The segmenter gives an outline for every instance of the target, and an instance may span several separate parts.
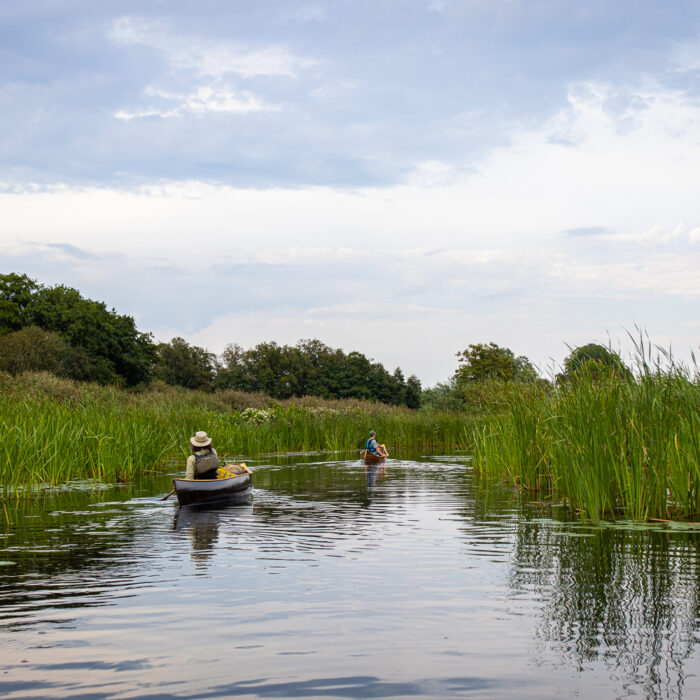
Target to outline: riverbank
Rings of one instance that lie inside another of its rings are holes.
[[[218,453],[237,459],[272,452],[360,449],[369,430],[374,428],[391,449],[423,447],[441,451],[459,448],[470,418],[454,412],[420,411],[355,400],[326,400],[310,397],[289,401],[274,400],[263,395],[231,391],[207,393],[158,384],[139,392],[61,379],[47,373],[30,373],[18,376],[0,375],[0,483],[5,492],[47,484],[55,485],[86,478],[107,482],[128,480],[145,471],[161,469],[173,460],[186,460],[190,435],[202,428],[214,437]]]
[[[617,374],[585,373],[549,392],[534,393],[527,396],[514,393],[508,409],[496,418],[492,418],[474,432],[474,468],[482,474],[507,480],[531,491],[538,500],[555,499],[579,512],[584,519],[596,521],[606,518],[696,520],[700,518],[700,386],[687,370],[675,366],[663,371],[642,364],[636,378],[620,378]]]

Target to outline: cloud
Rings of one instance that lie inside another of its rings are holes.
[[[576,237],[581,237],[598,236],[611,232],[607,227],[599,226],[584,226],[582,227],[578,227],[570,228],[562,232],[565,235]]]
[[[470,163],[439,158],[416,158],[403,183],[380,187],[343,188],[327,186],[249,188],[193,180],[159,181],[129,191],[105,187],[10,188],[0,195],[0,253],[4,263],[22,271],[40,270],[141,319],[145,330],[154,330],[161,339],[170,332],[219,352],[226,342],[254,343],[272,339],[288,343],[311,335],[345,349],[359,349],[390,366],[395,364],[429,382],[442,380],[454,370],[454,353],[471,342],[499,342],[541,364],[564,348],[562,341],[585,342],[609,327],[648,325],[655,339],[682,347],[698,342],[683,320],[697,316],[700,299],[700,223],[697,212],[696,174],[700,163],[700,107],[686,94],[647,83],[633,88],[587,82],[572,84],[566,104],[543,123],[518,125],[510,131],[507,144]],[[100,260],[77,259],[66,246],[100,255]],[[179,105],[189,93],[166,93]],[[566,146],[552,140],[553,134],[569,140]],[[618,129],[619,115],[628,120],[626,129]]]
[[[166,118],[177,117],[187,113],[192,114],[204,114],[209,112],[220,113],[244,113],[266,111],[277,111],[279,107],[268,105],[258,97],[246,91],[237,91],[227,87],[202,86],[190,94],[172,93],[152,87],[145,89],[145,94],[156,98],[165,105],[161,108],[153,106],[131,112],[124,110],[120,110],[113,115],[118,119],[127,120],[153,117]]]
[[[274,45],[252,48],[239,42],[217,40],[210,37],[175,33],[171,31],[168,23],[132,17],[123,17],[113,21],[110,34],[114,42],[123,46],[143,46],[160,52],[174,70],[192,70],[201,77],[220,78],[233,75],[249,78],[263,76],[280,76],[295,78],[299,70],[314,65],[315,61],[305,57],[295,55],[284,46]]]
[[[603,235],[605,239],[618,243],[630,243],[641,246],[665,246],[677,241],[685,241],[694,242],[694,233],[697,229],[688,230],[688,228],[683,222],[679,222],[671,226],[655,225],[643,231],[635,231],[627,233],[618,233],[610,232]]]
[[[58,250],[74,258],[82,260],[91,259],[96,259],[98,256],[75,246],[65,243],[49,243],[46,247]]]

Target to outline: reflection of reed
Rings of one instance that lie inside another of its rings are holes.
[[[581,531],[563,531],[552,524],[522,522],[518,529],[510,583],[514,590],[535,590],[535,595],[544,601],[536,631],[537,637],[577,667],[593,661],[602,661],[616,679],[644,686],[647,698],[680,697],[685,676],[684,663],[693,652],[697,616],[700,611],[697,535],[646,529],[625,530],[619,529],[593,530],[591,536],[577,536]]]

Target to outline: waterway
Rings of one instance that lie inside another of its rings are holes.
[[[502,485],[477,482],[464,456],[409,455],[367,472],[354,454],[269,456],[247,461],[256,474],[253,503],[195,512],[156,498],[170,490],[170,474],[153,474],[132,484],[98,487],[87,483],[32,499],[7,500],[0,517],[0,697],[7,698],[415,698],[700,698],[700,527],[667,524],[581,523],[559,508],[529,504],[527,495]]]

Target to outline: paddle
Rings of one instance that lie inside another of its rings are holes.
[[[168,494],[163,497],[162,497],[158,500],[165,500],[170,497],[169,496],[173,494],[175,490],[175,488],[173,488]]]

